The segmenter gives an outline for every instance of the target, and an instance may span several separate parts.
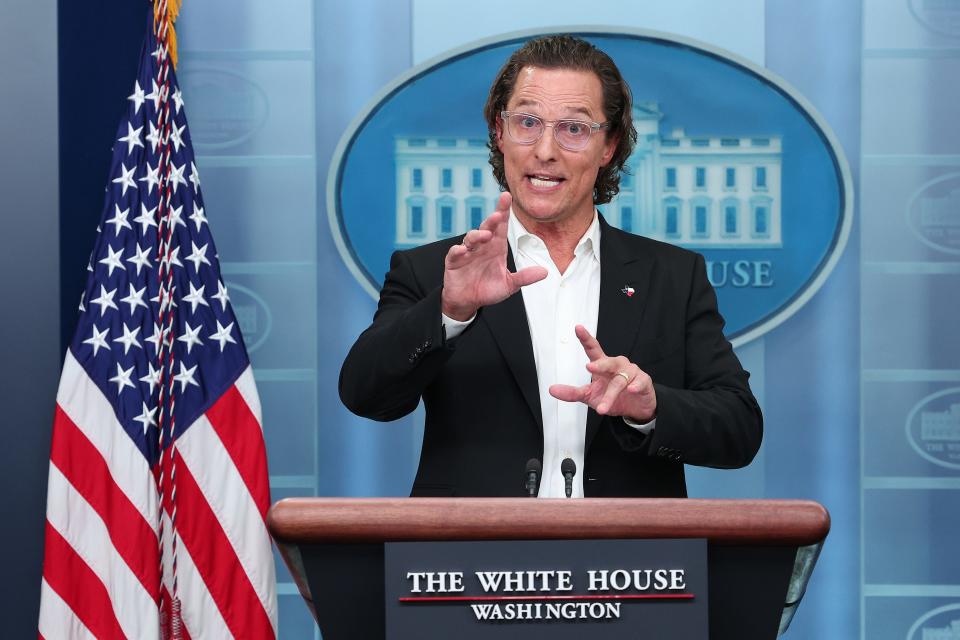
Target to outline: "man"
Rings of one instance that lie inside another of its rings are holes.
[[[761,444],[762,418],[745,373],[722,332],[723,324],[701,255],[611,228],[594,209],[618,193],[620,173],[635,144],[630,91],[610,57],[585,41],[568,36],[550,36],[531,41],[515,52],[494,81],[485,109],[494,174],[504,191],[495,212],[467,235],[393,254],[373,323],[358,339],[344,363],[340,380],[340,398],[354,413],[379,420],[393,420],[413,411],[422,397],[427,411],[423,447],[412,496],[522,496],[525,464],[530,457],[544,461],[539,497],[563,497],[562,460],[570,457],[577,465],[573,496],[686,496],[683,463],[719,467],[748,465]]]

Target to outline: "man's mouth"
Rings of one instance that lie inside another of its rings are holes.
[[[546,189],[558,186],[564,179],[553,176],[539,175],[529,175],[528,178],[531,184],[536,188]]]

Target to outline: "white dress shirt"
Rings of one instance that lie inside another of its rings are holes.
[[[548,272],[546,279],[521,288],[531,337],[536,368],[544,437],[543,466],[538,498],[565,498],[565,483],[560,467],[564,458],[572,458],[578,471],[574,477],[572,497],[583,497],[583,475],[587,405],[579,402],[561,402],[549,394],[549,387],[554,384],[584,385],[590,382],[590,374],[586,369],[588,359],[575,333],[575,325],[583,325],[592,335],[596,335],[598,316],[601,273],[600,252],[600,228],[597,215],[576,246],[573,260],[562,275],[559,271],[542,240],[529,232],[511,212],[508,224],[508,240],[517,270],[533,266],[543,266]],[[443,315],[442,320],[448,340],[457,337],[475,318],[460,322]],[[655,420],[643,425],[627,421],[628,425],[648,433],[655,425]]]

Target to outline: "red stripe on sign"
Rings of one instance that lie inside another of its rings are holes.
[[[234,463],[264,520],[270,503],[267,464],[263,435],[260,426],[243,397],[235,386],[231,386],[206,412],[207,417]]]
[[[58,405],[56,409],[51,450],[51,463],[55,465],[90,506],[98,513],[105,524],[114,547],[154,601],[158,603],[159,589],[159,552],[156,534],[126,495],[121,491],[112,478],[109,467],[104,457]],[[127,434],[117,434],[123,438]]]
[[[93,635],[98,638],[126,638],[124,633],[114,613],[111,601],[105,586],[95,573],[75,552],[68,542],[47,522],[45,536],[44,578],[48,584],[61,598]]]
[[[177,462],[177,530],[209,592],[234,636],[264,639],[275,637],[270,620],[249,578],[239,561],[224,531],[183,459],[179,458]]]

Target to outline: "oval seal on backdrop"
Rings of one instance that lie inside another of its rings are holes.
[[[730,52],[682,37],[640,30],[573,27],[513,33],[467,45],[421,64],[393,81],[360,113],[342,137],[332,160],[327,182],[327,216],[341,256],[360,284],[376,299],[392,252],[466,232],[492,212],[499,190],[488,165],[487,130],[481,113],[489,87],[501,65],[525,40],[549,33],[573,33],[591,41],[612,56],[632,89],[638,141],[616,200],[599,208],[610,225],[702,252],[725,319],[727,335],[737,346],[764,334],[798,311],[825,282],[846,245],[852,222],[852,191],[849,167],[829,127],[797,91],[768,71]]]
[[[262,346],[271,333],[273,318],[269,307],[262,297],[250,288],[228,281],[224,283],[228,290],[230,297],[230,302],[244,338],[248,353],[253,353]]]
[[[920,616],[910,628],[907,634],[907,640],[949,640],[960,636],[960,604],[952,604],[933,609]]]
[[[956,255],[960,254],[960,173],[950,173],[931,180],[920,187],[911,197],[908,203],[906,212],[910,228],[925,244],[942,252]]]
[[[913,408],[907,418],[905,427],[907,439],[914,450],[927,460],[941,467],[960,470],[960,388],[952,388],[939,391],[924,398]]]
[[[960,5],[950,0],[907,0],[910,11],[918,23],[931,32],[953,37],[960,37]]]
[[[198,152],[221,150],[248,140],[264,126],[270,111],[267,96],[263,89],[243,75],[222,69],[200,68],[185,68],[178,78],[184,92],[190,95],[190,102],[187,106],[190,116],[192,140]]]

